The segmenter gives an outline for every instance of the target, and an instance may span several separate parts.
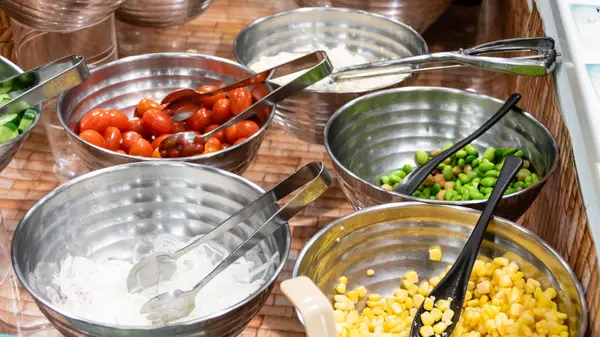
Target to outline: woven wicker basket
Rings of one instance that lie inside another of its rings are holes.
[[[9,18],[8,17],[5,12],[0,9],[0,55],[9,59],[9,60],[14,61],[14,49],[13,36]]]

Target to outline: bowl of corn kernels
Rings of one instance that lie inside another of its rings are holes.
[[[408,202],[389,204],[362,209],[332,222],[313,237],[300,253],[293,271],[293,276],[307,276],[329,297],[334,308],[334,316],[339,337],[409,337],[412,322],[418,308],[423,304],[425,311],[419,318],[424,323],[419,335],[423,337],[449,336],[446,330],[454,316],[449,304],[452,299],[436,299],[427,295],[444,276],[462,249],[481,213],[468,208]],[[490,224],[468,283],[468,288],[461,315],[451,337],[542,336],[573,337],[583,336],[587,327],[587,311],[583,289],[569,266],[559,254],[535,234],[506,219],[495,217]]]

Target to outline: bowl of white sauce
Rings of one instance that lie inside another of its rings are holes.
[[[153,296],[176,289],[188,290],[209,272],[268,218],[267,212],[260,212],[225,234],[189,252],[178,259],[176,272],[171,279],[138,293],[129,293],[126,282],[130,268],[143,257],[151,253],[177,250],[189,241],[208,232],[238,210],[262,194],[263,190],[246,179],[222,170],[200,165],[175,162],[141,162],[106,168],[92,172],[70,181],[51,192],[32,207],[17,227],[12,244],[12,260],[16,275],[44,314],[59,331],[66,335],[107,336],[192,336],[237,337],[262,307],[285,263],[290,249],[290,232],[287,223],[281,223],[281,228],[208,283],[196,296],[196,307],[189,316],[166,325],[154,325],[150,318],[140,313],[141,306]]]
[[[259,19],[245,27],[236,37],[233,48],[234,54],[238,61],[256,72],[262,71],[317,50],[325,50],[335,69],[343,67],[390,59],[426,54],[428,50],[425,40],[412,28],[391,18],[364,11],[349,9],[320,7],[318,8],[303,8],[280,13]],[[295,137],[311,143],[323,144],[324,127],[332,114],[349,101],[373,91],[408,85],[416,78],[415,74],[400,74],[341,81],[333,81],[329,78],[324,79],[290,98],[286,99],[277,105],[274,121]],[[293,74],[272,80],[275,85],[285,84],[297,75]]]

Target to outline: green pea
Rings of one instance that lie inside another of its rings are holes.
[[[484,200],[485,198],[483,194],[479,192],[472,194],[471,197],[474,200]]]
[[[450,146],[451,148],[453,144],[452,143],[449,143],[445,144],[442,148],[443,152],[444,151],[450,148]]]
[[[495,165],[493,163],[489,162],[482,162],[479,166],[477,170],[484,174],[485,173],[490,170],[494,169],[495,167]]]
[[[452,189],[447,189],[449,190],[445,190],[444,196],[444,200],[451,201],[454,196],[457,193]]]
[[[471,156],[475,156],[475,158],[478,154],[477,150],[470,144],[469,144],[465,146],[464,149],[467,153],[467,154]]]
[[[441,150],[439,149],[435,149],[430,151],[430,156],[433,156],[434,157],[440,154],[441,152]]]
[[[514,188],[518,190],[526,188],[526,186],[525,182],[521,181],[519,181],[514,184]]]
[[[531,172],[527,169],[520,169],[516,176],[519,181],[523,181],[524,180],[529,176],[531,175]]]
[[[430,196],[429,198],[430,200],[434,200],[437,198],[434,196]]]
[[[409,164],[405,164],[402,169],[402,171],[403,171],[407,174],[411,173],[413,170],[412,166]]]
[[[457,165],[457,159],[455,158],[454,157],[451,161],[450,166],[454,167],[455,166]]]
[[[468,155],[465,159],[465,160],[467,163],[471,163],[473,160],[477,158],[477,157],[472,155]]]
[[[422,191],[425,187],[426,186],[422,183],[421,183],[418,188],[419,191]]]
[[[429,187],[425,187],[427,188],[424,188],[421,194],[421,197],[425,198],[429,198],[431,195],[431,188]]]
[[[531,174],[532,180],[532,181],[534,184],[538,182],[539,182],[539,178],[537,174],[533,173]]]
[[[453,201],[458,201],[462,200],[461,194],[460,196],[457,192],[453,197],[452,200]]]
[[[397,176],[392,174],[392,175],[389,176],[389,183],[393,184],[398,183],[401,181],[401,178]]]
[[[496,170],[493,169],[488,171],[484,174],[484,177],[492,177],[497,178],[499,174],[500,173]]]
[[[524,158],[523,157],[524,154],[522,150],[519,150],[515,152],[514,155],[520,158]]]
[[[480,183],[480,178],[476,178],[474,179],[470,182],[470,185],[475,187],[476,189]]]
[[[501,148],[496,148],[498,149],[495,149],[494,153],[495,157],[502,157],[503,153],[504,153],[505,149]],[[494,160],[492,159],[491,159],[492,161]]]
[[[479,166],[480,162],[481,162],[480,160],[476,158],[477,159],[474,159],[471,163],[471,165],[473,169]]]
[[[469,181],[478,177],[478,173],[476,171],[472,171],[468,173],[467,174],[467,175],[469,179]]]
[[[458,191],[462,188],[462,183],[460,179],[456,179],[458,180],[454,181],[454,189]]]
[[[493,187],[495,184],[497,179],[492,177],[486,177],[481,180],[481,184],[484,186],[489,187]]]
[[[464,184],[465,184],[469,183],[471,179],[467,174],[462,173],[458,175],[458,181],[459,181]]]
[[[504,195],[507,195],[515,193],[517,191],[513,188],[509,187],[504,193]]]
[[[457,163],[460,168],[465,168],[463,167],[467,164],[466,163],[465,159],[461,158],[460,158]]]
[[[405,178],[407,175],[404,171],[398,170],[400,171],[396,171],[391,174],[398,176],[401,179]]]
[[[529,176],[525,178],[524,182],[525,182],[527,186],[529,186],[533,184],[533,180],[531,176]]]
[[[449,166],[445,166],[442,172],[445,179],[447,180],[451,180],[453,176],[453,167]]]
[[[463,187],[460,193],[462,197],[463,200],[469,200],[469,196],[470,194],[468,187],[469,186],[463,186]]]
[[[431,194],[433,195],[437,195],[437,193],[439,193],[441,189],[440,185],[436,183],[437,184],[434,184],[431,188]]]
[[[396,185],[397,187],[399,183],[396,183],[392,185],[392,188],[395,189],[396,187]]]
[[[504,161],[501,162],[497,164],[496,164],[495,168],[497,171],[501,171],[504,164]]]
[[[441,163],[437,166],[437,170],[440,171],[444,170],[443,169],[446,165],[447,164]]]
[[[390,185],[390,177],[388,176],[382,176],[381,178],[381,182],[382,184],[386,184]]]
[[[421,193],[420,191],[416,191],[411,194],[415,197],[421,197]]]
[[[513,154],[517,151],[515,148],[508,148],[504,150],[502,154],[502,157],[506,157]]]
[[[496,149],[492,147],[488,147],[485,151],[483,155],[484,160],[485,159],[488,159],[489,161],[493,161],[495,157],[495,151]]]
[[[425,164],[428,160],[428,156],[426,152],[422,150],[420,150],[416,152],[415,156],[415,160],[417,164],[421,165]]]
[[[460,150],[456,152],[455,155],[458,158],[465,158],[467,156],[467,152],[464,150]]]

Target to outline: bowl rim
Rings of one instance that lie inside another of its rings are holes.
[[[23,142],[37,125],[41,119],[41,116],[43,108],[42,102],[32,107],[37,111],[36,116],[33,123],[24,131],[16,137],[5,142],[0,144],[0,148],[8,147],[17,143]],[[7,66],[16,72],[16,74],[20,74],[24,72],[21,68],[6,58],[0,55],[0,62]]]
[[[203,59],[220,62],[239,68],[241,70],[247,71],[249,76],[255,75],[253,71],[244,65],[224,58],[205,54],[181,52],[162,52],[160,53],[151,53],[136,55],[118,59],[114,61],[107,63],[90,70],[90,78],[95,72],[100,72],[111,67],[125,63],[141,60],[167,58],[178,58]],[[61,105],[65,97],[72,89],[58,95],[56,106],[56,112],[60,123],[67,132],[69,136],[74,137],[86,145],[106,154],[128,159],[129,160],[156,162],[163,162],[175,160],[173,158],[161,158],[133,156],[128,154],[123,154],[100,147],[90,143],[84,140],[69,127],[68,123],[64,120]],[[231,146],[221,151],[187,157],[176,158],[177,161],[184,162],[190,162],[202,159],[207,159],[219,156],[224,154],[231,150],[239,148],[259,137],[270,125],[275,115],[276,105],[271,105],[271,112],[266,120],[256,133],[249,137],[244,141],[238,144],[231,144]],[[85,82],[81,84],[85,86]]]
[[[280,262],[274,272],[259,289],[246,298],[223,310],[195,319],[173,324],[157,326],[150,325],[145,326],[110,324],[85,318],[76,314],[71,314],[51,303],[45,298],[37,293],[28,282],[24,282],[25,276],[16,259],[17,247],[14,243],[22,231],[22,223],[29,219],[40,206],[69,188],[82,182],[106,174],[124,171],[134,168],[154,166],[187,167],[203,170],[211,171],[233,179],[250,187],[262,195],[265,191],[259,185],[239,175],[214,167],[206,165],[176,161],[146,162],[136,162],[113,166],[95,170],[70,180],[56,188],[44,196],[30,208],[15,229],[11,243],[10,255],[15,275],[19,281],[36,302],[68,319],[100,327],[118,330],[155,331],[170,329],[174,327],[189,327],[195,324],[217,318],[242,307],[262,293],[275,282],[285,267],[291,250],[291,233],[289,223],[286,221],[285,232],[285,253],[280,256]]]
[[[262,17],[250,23],[240,30],[234,39],[232,48],[235,59],[241,64],[249,68],[249,65],[242,61],[238,51],[238,45],[242,35],[246,34],[257,26],[267,21],[288,15],[307,12],[332,12],[347,13],[363,15],[380,20],[387,21],[398,26],[402,27],[414,35],[418,40],[423,48],[424,55],[429,53],[428,45],[422,35],[420,34],[410,26],[396,19],[376,13],[357,9],[334,7],[302,7],[273,14]],[[341,94],[366,93],[380,90],[406,82],[415,76],[415,72],[409,73],[409,75],[400,81],[393,82],[363,90],[341,90],[337,91],[315,90],[307,88],[302,91],[320,94]]]
[[[409,87],[394,88],[375,92],[357,98],[347,103],[337,110],[329,119],[324,129],[324,145],[329,156],[336,166],[340,167],[344,172],[353,178],[379,191],[401,198],[416,202],[423,202],[428,204],[466,206],[480,205],[488,202],[486,200],[449,201],[445,200],[427,200],[398,192],[385,190],[379,186],[375,185],[360,177],[341,164],[337,158],[333,155],[329,142],[328,135],[333,121],[347,109],[358,102],[376,97],[394,93],[418,91],[431,92],[437,91],[460,95],[465,95],[474,98],[490,100],[499,104],[505,103],[502,100],[483,94],[460,89],[430,86],[407,86]],[[556,139],[548,129],[538,120],[528,112],[521,110],[520,113],[539,127],[551,140],[551,145],[555,155],[555,159],[551,167],[544,176],[540,177],[539,181],[522,190],[502,197],[502,200],[504,200],[519,196],[535,189],[542,187],[557,168],[560,161],[560,157],[559,150]]]
[[[433,207],[448,208],[463,212],[479,215],[481,211],[461,206],[435,204],[431,204],[422,202],[412,202],[398,202],[378,205],[360,209],[336,219],[320,230],[310,238],[299,253],[292,271],[292,278],[298,277],[300,264],[304,259],[308,251],[315,243],[322,236],[340,223],[348,220],[357,215],[361,215],[374,212],[378,212],[393,209],[401,209],[409,207]],[[537,242],[553,256],[567,272],[577,291],[578,299],[581,304],[581,324],[579,328],[577,337],[584,337],[588,324],[588,310],[585,296],[585,292],[579,280],[566,260],[550,245],[535,233],[503,217],[493,216],[492,220],[514,228],[524,236],[529,236]]]

